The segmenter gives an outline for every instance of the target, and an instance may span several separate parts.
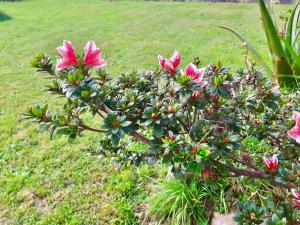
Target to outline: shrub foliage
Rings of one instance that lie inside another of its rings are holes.
[[[213,182],[219,179],[237,177],[245,177],[262,180],[272,187],[277,186],[281,192],[278,196],[269,189],[270,197],[264,206],[256,206],[253,202],[239,205],[240,212],[236,219],[241,224],[258,224],[267,218],[270,224],[277,224],[283,219],[288,220],[290,224],[296,224],[298,216],[296,206],[300,205],[299,194],[296,188],[300,185],[299,146],[298,109],[299,93],[285,93],[266,78],[261,70],[257,70],[254,63],[245,57],[246,68],[234,72],[220,64],[212,64],[199,69],[200,63],[198,57],[184,69],[180,69],[180,56],[177,50],[170,59],[158,56],[160,69],[137,72],[123,73],[113,80],[108,71],[102,68],[107,64],[93,41],[87,43],[84,56],[77,56],[71,42],[65,41],[63,46],[57,49],[62,58],[55,64],[49,55],[42,53],[32,60],[32,65],[39,71],[47,74],[50,78],[46,89],[49,93],[65,98],[65,102],[56,113],[47,105],[37,105],[30,108],[26,114],[26,117],[48,128],[52,136],[56,134],[68,135],[70,141],[88,131],[106,135],[106,139],[101,143],[105,153],[119,154],[122,160],[133,161],[162,162],[172,166],[173,172],[179,177],[187,178],[190,173],[200,180]],[[258,153],[248,149],[243,143],[252,138],[269,143],[272,147],[271,151]],[[142,151],[126,151],[119,148],[121,139],[128,136],[136,142],[140,142],[148,146]],[[94,123],[86,120],[86,114],[94,115]],[[97,121],[102,121],[102,125],[98,125]],[[276,210],[270,206],[276,206]]]

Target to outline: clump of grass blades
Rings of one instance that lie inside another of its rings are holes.
[[[198,182],[194,181],[187,183],[177,180],[172,180],[170,181],[160,181],[155,188],[155,192],[154,195],[149,197],[147,201],[149,205],[147,217],[152,216],[162,218],[159,222],[160,224],[167,220],[173,225],[183,225],[181,224],[190,225],[199,224],[203,225],[208,223],[208,219],[206,218],[207,202],[208,198],[211,198],[211,192],[204,186],[199,187]]]
[[[11,17],[7,14],[0,10],[0,22],[3,21],[11,19]]]

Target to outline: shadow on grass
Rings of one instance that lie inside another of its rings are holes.
[[[0,22],[8,20],[12,19],[10,18],[12,17],[2,11],[0,9]]]

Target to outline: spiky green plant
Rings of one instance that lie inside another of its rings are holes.
[[[288,19],[285,25],[285,30],[279,30],[276,25],[276,23],[270,9],[268,10],[264,1],[265,0],[259,0],[259,4],[261,15],[262,23],[265,34],[269,52],[272,62],[273,67],[271,69],[267,64],[260,55],[250,43],[241,35],[237,32],[230,28],[226,27],[220,27],[230,31],[236,35],[239,39],[243,41],[247,49],[252,53],[255,58],[265,69],[267,73],[273,76],[277,81],[281,87],[285,87],[292,88],[298,87],[298,83],[300,76],[300,58],[298,49],[298,45],[297,41],[299,36],[299,31],[297,27],[299,19],[299,11],[300,13],[299,1],[297,2]]]
[[[183,224],[187,225],[200,224],[207,224],[208,221],[206,217],[206,200],[212,193],[204,187],[206,186],[199,187],[198,183],[195,181],[188,183],[178,180],[172,180],[170,181],[163,181],[159,182],[155,188],[155,194],[148,199],[149,208],[148,211],[148,216],[157,216],[158,218],[162,218],[160,222],[161,224],[164,220],[168,220],[172,225],[179,225]]]

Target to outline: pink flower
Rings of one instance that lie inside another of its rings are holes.
[[[290,137],[295,140],[296,140],[296,142],[300,143],[300,113],[298,112],[294,112],[292,117],[296,122],[295,126],[290,130],[288,132],[289,137]]]
[[[294,189],[291,189],[292,194],[294,199],[293,198],[293,202],[296,206],[300,207],[300,192],[298,192]]]
[[[275,154],[270,158],[263,157],[263,162],[265,166],[269,172],[274,173],[277,169],[279,165],[277,156]]]
[[[102,53],[98,47],[96,46],[94,41],[88,41],[84,49],[85,49],[85,55],[83,61],[86,66],[91,67],[102,67],[106,65],[106,61],[105,60],[101,58]]]
[[[162,68],[168,71],[169,73],[174,74],[175,69],[176,70],[180,63],[180,55],[178,51],[176,50],[175,50],[172,57],[169,59],[167,59],[160,55],[158,55],[159,64],[161,67]]]
[[[78,61],[76,56],[74,47],[70,41],[64,40],[63,42],[63,46],[58,47],[57,50],[59,54],[60,54],[62,58],[58,60],[58,62],[55,69],[59,71],[72,66],[77,65],[78,65]]]
[[[198,98],[200,97],[201,93],[199,90],[195,90],[197,91],[193,91],[192,96],[192,97],[197,99]]]
[[[207,68],[202,68],[198,69],[195,64],[190,63],[185,69],[185,74],[192,77],[192,80],[196,81],[200,86],[205,87],[207,84],[207,82],[203,82],[202,79],[203,81],[203,76],[206,69]]]

